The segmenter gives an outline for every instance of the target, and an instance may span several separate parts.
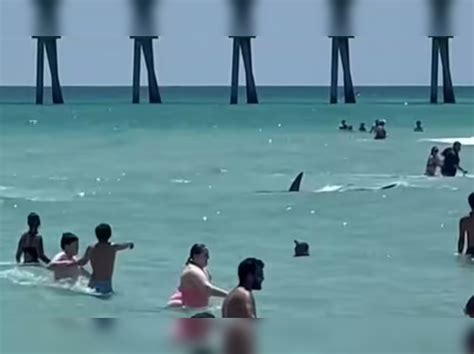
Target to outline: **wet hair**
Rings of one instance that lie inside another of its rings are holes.
[[[108,224],[103,224],[105,223],[98,225],[95,229],[95,233],[97,238],[99,242],[108,242],[112,234],[112,230],[110,225]]]
[[[421,121],[417,120],[416,123],[417,126],[421,125]]]
[[[453,147],[456,146],[460,146],[461,148],[461,143],[459,141],[455,141],[453,145]]]
[[[61,249],[65,250],[65,246],[66,246],[79,241],[78,237],[72,233],[68,232],[64,233],[63,232],[62,236],[60,244],[61,244]]]
[[[239,264],[238,271],[239,283],[242,284],[246,281],[247,276],[250,274],[255,274],[258,268],[264,268],[264,263],[260,259],[252,258],[248,258],[244,260]]]
[[[33,212],[29,214],[27,218],[27,224],[30,230],[31,231],[35,231],[36,233],[38,229],[41,224],[41,221],[39,215]]]
[[[465,314],[470,317],[474,318],[474,296],[471,296],[471,297],[466,304],[464,311]]]
[[[474,192],[472,192],[468,197],[468,202],[472,210],[474,210]]]
[[[200,319],[209,318],[216,318],[212,313],[208,312],[201,312],[203,313],[199,313],[192,316],[191,318],[196,318]]]
[[[193,260],[194,256],[202,254],[207,249],[206,245],[202,244],[195,244],[191,247],[190,251],[189,256],[187,260],[186,265],[193,263]]]
[[[431,150],[431,155],[433,155],[435,151],[435,150],[439,152],[439,150],[437,146],[433,146]]]

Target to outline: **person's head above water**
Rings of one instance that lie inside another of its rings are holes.
[[[36,233],[38,230],[41,224],[40,218],[39,215],[33,212],[29,214],[27,218],[27,224],[29,228],[29,231],[34,232]]]
[[[71,255],[77,255],[78,253],[79,244],[79,240],[77,236],[72,233],[68,232],[64,233],[63,234],[61,240],[61,248],[66,254]]]
[[[461,143],[457,141],[455,143],[454,141],[453,147],[454,151],[459,152],[461,151]]]
[[[238,269],[239,285],[249,290],[262,290],[262,283],[264,280],[264,275],[263,271],[264,265],[263,261],[255,258],[247,258],[240,263]]]
[[[470,194],[468,198],[468,202],[470,206],[472,211],[474,211],[474,192],[470,193]]]
[[[209,256],[209,252],[207,248],[204,244],[194,244],[192,247],[186,264],[194,264],[202,268],[205,268],[208,264]]]
[[[297,257],[305,256],[309,256],[309,247],[308,243],[304,242],[300,242],[296,240],[294,241],[295,245],[294,252],[295,252],[294,256]]]
[[[474,296],[471,296],[471,297],[466,304],[464,311],[465,315],[470,316],[468,317],[474,318]]]
[[[437,146],[433,146],[435,147],[432,147],[430,155],[431,154],[432,156],[436,156],[439,152],[439,150]]]
[[[95,233],[97,238],[100,243],[107,243],[111,237],[112,235],[112,230],[110,225],[104,223],[99,225],[95,228]]]
[[[419,121],[416,121],[416,127],[419,128],[421,127],[421,121],[417,120]]]

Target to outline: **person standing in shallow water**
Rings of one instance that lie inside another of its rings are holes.
[[[229,294],[224,301],[222,308],[222,318],[257,318],[257,312],[256,305],[253,293],[253,290],[261,291],[264,278],[264,272],[263,274],[264,265],[263,261],[255,258],[248,258],[241,262],[238,268],[239,285],[233,290]]]
[[[211,296],[219,297],[223,298],[227,296],[227,291],[221,289],[215,286],[211,282],[211,277],[207,269],[209,258],[210,258],[209,251],[205,245],[201,244],[194,244],[191,249],[189,257],[183,270],[180,279],[180,284],[178,290],[170,299],[168,303],[168,307],[184,307],[197,309],[198,308],[205,308],[209,306],[209,301]]]
[[[377,140],[381,140],[386,139],[387,135],[385,128],[385,120],[381,120],[383,121],[380,121],[377,127],[375,127],[374,134],[374,139]]]
[[[39,233],[39,229],[41,225],[41,221],[39,215],[35,213],[30,213],[27,218],[27,222],[29,229],[21,236],[18,244],[17,251],[15,257],[17,263],[20,263],[23,255],[23,264],[38,264],[40,260],[46,264],[50,263],[50,259],[45,255],[44,250],[42,237]]]
[[[424,130],[422,126],[421,121],[417,120],[419,121],[416,121],[416,125],[414,129],[414,132],[423,132]]]
[[[439,156],[439,150],[435,145],[431,150],[431,152],[426,165],[425,175],[428,176],[432,177],[437,175],[437,169],[442,167],[442,162],[440,157]]]
[[[446,177],[455,177],[458,170],[465,174],[469,173],[460,166],[460,159],[459,154],[461,150],[461,142],[455,142],[452,147],[445,149],[442,153],[444,160],[443,165],[441,171],[442,175]]]
[[[468,202],[470,206],[471,210],[470,214],[460,219],[459,226],[458,252],[459,254],[463,254],[464,249],[466,248],[465,254],[470,256],[474,258],[474,193],[471,193],[468,198]]]

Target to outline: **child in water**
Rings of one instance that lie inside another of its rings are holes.
[[[90,261],[92,268],[92,273],[89,284],[90,288],[103,295],[107,295],[113,293],[112,280],[114,270],[116,254],[120,251],[134,248],[134,244],[130,242],[119,244],[114,244],[109,242],[112,235],[112,230],[109,224],[101,224],[96,227],[95,232],[98,242],[94,245],[88,247],[84,256],[76,263],[82,267]]]
[[[437,174],[437,169],[442,167],[442,161],[440,157],[439,156],[439,150],[435,145],[431,150],[430,155],[427,161],[425,173],[426,176],[436,176]]]
[[[77,264],[77,260],[76,255],[78,254],[79,244],[79,240],[77,236],[69,232],[63,234],[60,243],[62,252],[58,253],[48,265],[46,268],[53,271],[55,280],[68,279],[75,281],[77,281],[78,277],[82,275],[90,278],[90,274]]]

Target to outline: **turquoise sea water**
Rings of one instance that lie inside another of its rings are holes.
[[[474,177],[426,178],[422,175],[431,145],[448,146],[425,139],[463,139],[462,167],[474,173],[474,88],[459,88],[457,105],[426,105],[427,88],[361,88],[358,105],[327,105],[327,88],[262,88],[260,106],[228,106],[227,88],[164,88],[164,105],[130,105],[129,89],[66,88],[66,106],[35,106],[30,103],[34,97],[30,89],[0,89],[0,302],[1,352],[54,352],[75,333],[79,352],[90,343],[100,346],[102,338],[86,331],[81,324],[66,321],[99,317],[120,318],[113,342],[124,352],[171,352],[155,342],[165,339],[170,320],[185,315],[161,310],[174,289],[192,243],[204,242],[211,251],[210,269],[216,285],[229,289],[236,285],[236,267],[244,257],[257,256],[266,262],[263,290],[256,294],[259,316],[268,319],[261,353],[370,352],[454,353],[458,325],[463,324],[462,307],[474,292],[474,263],[455,256],[459,218],[468,212],[467,195],[473,191]],[[106,302],[84,294],[81,286],[66,290],[53,284],[47,271],[17,268],[12,265],[16,245],[30,210],[40,213],[46,252],[51,256],[58,252],[61,232],[70,231],[81,237],[81,252],[94,241],[93,228],[102,221],[112,224],[115,241],[135,241],[136,249],[119,254],[114,281],[116,295]],[[368,133],[341,133],[336,129],[342,118],[357,127],[363,121],[369,127],[376,118],[387,118],[388,140],[375,142]],[[294,239],[308,241],[312,257],[299,259],[292,258]],[[300,170],[305,172],[301,193],[283,193]],[[414,121],[423,120],[425,133],[413,133]],[[403,331],[405,340],[387,339],[387,333]],[[19,341],[26,333],[41,338],[34,341]],[[378,188],[394,182],[397,186],[387,191]],[[212,310],[219,315],[220,301],[214,301]],[[290,336],[295,341],[285,342],[283,337]],[[133,351],[126,346],[136,342]]]

